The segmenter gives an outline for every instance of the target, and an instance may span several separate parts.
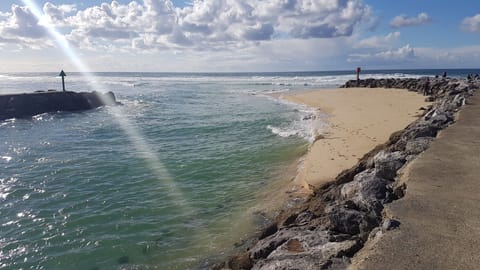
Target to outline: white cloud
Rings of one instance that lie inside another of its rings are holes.
[[[401,62],[405,63],[414,60],[416,57],[415,50],[408,44],[404,46],[396,49],[387,50],[371,53],[352,53],[348,59],[349,62],[376,63],[374,64],[388,63],[392,64],[396,63]]]
[[[386,60],[403,60],[410,59],[414,57],[415,57],[415,52],[413,48],[408,44],[403,47],[399,48],[396,50],[389,50],[377,53],[375,56]]]
[[[358,48],[382,48],[389,47],[396,41],[397,41],[401,34],[397,31],[398,32],[392,32],[384,36],[375,36],[363,39],[353,44],[353,47]]]
[[[465,18],[462,23],[462,29],[466,30],[464,31],[476,32],[480,32],[480,14],[476,14],[475,16]]]
[[[39,21],[34,15],[29,8],[20,6],[13,4],[11,8],[11,14],[10,12],[4,21],[0,21],[0,34],[3,38],[24,40],[25,39],[36,39],[45,37],[47,33],[44,27],[39,24]]]
[[[119,49],[164,49],[168,48],[179,49],[184,48],[200,50],[219,50],[258,45],[259,42],[277,39],[290,39],[331,38],[351,36],[357,26],[370,21],[372,17],[370,7],[364,4],[362,0],[205,0],[195,0],[184,8],[176,8],[170,0],[144,0],[142,4],[134,1],[124,4],[114,1],[80,10],[74,5],[55,5],[48,2],[43,5],[44,15],[39,22],[27,7],[12,6],[12,12],[0,17],[0,33],[8,33],[4,38],[15,39],[22,43],[21,37],[27,36],[32,39],[46,39],[45,31],[41,26],[43,22],[59,27],[74,45],[91,50],[103,49],[108,44]]]
[[[150,52],[146,51],[145,54],[149,61],[145,61],[138,57],[136,59],[128,58],[130,63],[134,62],[139,65],[148,63],[149,66],[144,66],[142,70],[161,71],[170,71],[175,70],[205,72],[206,70],[215,72],[240,71],[283,71],[333,69],[338,68],[339,58],[344,59],[344,54],[348,47],[348,43],[347,38],[340,38],[336,39],[310,39],[306,40],[296,39],[291,39],[271,40],[259,43],[255,46],[240,46],[232,52],[227,50],[219,50],[206,52],[195,50],[182,50],[179,56],[172,50],[168,51]],[[94,66],[102,66],[101,62]],[[158,56],[162,54],[162,59]]]
[[[431,19],[427,13],[424,12],[419,14],[415,17],[408,17],[405,15],[401,15],[397,16],[391,20],[390,25],[392,27],[397,28],[411,26],[423,25],[430,22],[432,20]]]
[[[40,49],[53,46],[53,43],[45,38],[48,36],[47,30],[35,16],[29,8],[13,4],[11,7],[11,12],[7,12],[0,14],[0,45],[5,45],[7,44],[14,45],[15,50],[26,48],[36,49]]]
[[[267,14],[271,14],[270,20],[275,22],[276,10],[280,15],[277,22],[279,30],[289,33],[291,36],[299,38],[328,38],[352,35],[354,27],[360,22],[370,20],[371,12],[370,8],[361,1],[344,1],[322,0],[315,1],[309,0],[288,1],[280,0],[274,1],[270,0],[261,3],[277,5],[268,11],[269,8],[259,7],[259,10],[264,10]],[[280,5],[282,2],[288,4]],[[281,5],[282,10],[278,10]]]
[[[453,68],[478,68],[478,64],[480,61],[480,45],[474,46],[468,46],[453,48],[416,48],[416,54],[420,57],[421,61],[423,67],[436,68],[452,67]]]
[[[371,9],[363,0],[195,0],[184,8],[175,7],[170,0],[146,0],[142,1],[114,1],[84,8],[80,5],[57,5],[46,2],[42,8],[44,16],[38,20],[27,7],[12,5],[11,11],[0,13],[0,46],[5,53],[24,48],[45,48],[54,46],[44,26],[53,25],[66,36],[72,46],[82,49],[84,59],[97,70],[130,70],[134,69],[156,71],[188,70],[193,71],[228,71],[305,70],[342,69],[358,65],[382,68],[443,67],[456,67],[473,66],[480,61],[480,47],[456,49],[433,49],[413,47],[409,45],[399,46],[400,32],[395,30],[390,33],[365,35],[375,18]],[[392,27],[399,27],[423,24],[431,20],[427,13],[421,13],[415,17],[397,16],[391,23]],[[480,14],[464,19],[462,27],[465,31],[480,32]],[[111,56],[107,62],[105,56]]]
[[[77,10],[75,5],[61,5],[57,6],[49,2],[48,2],[44,4],[43,9],[44,15],[45,13],[44,19],[45,19],[47,23],[49,23],[57,25],[61,25],[65,24],[65,20],[68,15],[76,11]]]
[[[441,69],[448,68],[477,68],[480,61],[480,46],[468,46],[452,48],[441,48],[413,47],[407,45],[400,48],[389,50],[384,50],[374,51],[367,53],[349,53],[348,62],[358,65],[379,68],[395,69],[404,68],[437,68]]]

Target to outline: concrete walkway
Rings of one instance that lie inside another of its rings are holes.
[[[401,222],[400,228],[386,232],[368,243],[354,258],[350,269],[480,269],[480,94],[476,94],[460,112],[456,123],[441,132],[438,138],[432,143],[431,147],[410,164],[403,176],[403,180],[407,182],[407,192],[405,197],[387,206],[387,213]]]

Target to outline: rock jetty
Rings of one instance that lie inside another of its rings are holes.
[[[316,189],[308,201],[292,209],[283,211],[271,225],[265,229],[256,242],[243,253],[232,257],[225,262],[215,265],[211,269],[253,269],[257,270],[290,269],[344,269],[348,266],[353,255],[363,247],[367,240],[380,231],[392,230],[399,226],[402,221],[393,219],[384,209],[385,205],[404,196],[406,187],[397,177],[398,172],[418,155],[429,147],[430,142],[435,139],[438,132],[454,122],[456,113],[480,87],[480,81],[474,82],[456,78],[436,79],[430,78],[427,99],[434,103],[424,110],[423,115],[404,129],[393,134],[385,144],[379,145],[361,158],[355,166],[339,174],[334,181]],[[424,93],[426,79],[402,78],[404,79],[370,79],[346,82],[343,87],[372,87],[395,88]]]
[[[17,94],[0,95],[0,120],[12,118],[24,118],[33,116],[42,113],[62,111],[81,111],[95,108],[106,105],[114,105],[118,104],[113,93],[109,92],[104,94],[97,92],[80,92],[80,93],[68,91],[49,91],[45,92],[41,91],[41,92]]]

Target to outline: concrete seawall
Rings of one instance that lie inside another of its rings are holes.
[[[0,120],[12,118],[24,118],[33,116],[42,113],[62,111],[81,111],[95,108],[106,105],[114,105],[118,104],[113,93],[109,92],[104,94],[97,92],[80,92],[80,93],[68,91],[64,92],[50,91],[48,92],[41,92],[18,94],[14,94],[0,95]]]
[[[350,270],[372,269],[478,269],[480,265],[480,209],[479,205],[480,201],[480,155],[480,117],[480,97],[478,93],[469,100],[468,105],[459,113],[457,122],[443,131],[427,150],[407,167],[401,179],[407,186],[405,197],[386,206],[384,213],[402,222],[397,230],[379,231],[374,234],[363,250],[354,257]]]

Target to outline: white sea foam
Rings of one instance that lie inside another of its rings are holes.
[[[13,158],[10,156],[1,156],[0,159],[5,161],[8,162]]]
[[[189,84],[193,83],[204,84],[211,84],[240,85],[251,86],[254,94],[303,89],[312,89],[338,87],[348,80],[355,79],[355,74],[341,74],[324,75],[318,74],[293,76],[289,74],[241,75],[237,74],[228,75],[224,74],[161,74],[144,77],[134,73],[130,76],[123,74],[113,75],[92,74],[98,82],[106,86],[111,85],[130,88],[134,87],[137,88],[148,87],[152,85],[159,88],[163,85],[168,85],[174,82],[177,84]],[[22,82],[39,86],[52,87],[57,85],[59,81],[59,77],[54,74],[49,73],[47,74],[39,73],[37,74],[0,74],[0,78],[5,82]],[[361,78],[400,78],[409,77],[416,78],[424,75],[416,75],[392,72],[387,74],[361,74]],[[86,91],[89,89],[75,89],[79,85],[83,85],[87,79],[75,73],[68,74],[67,80],[67,84],[73,90],[80,91]]]
[[[131,87],[135,87],[135,81],[127,80],[107,80],[109,81],[105,81],[102,83],[109,85],[117,85]]]
[[[289,137],[296,136],[305,139],[311,143],[313,143],[319,135],[325,132],[328,125],[327,119],[327,115],[313,108],[299,104],[295,103],[282,99],[276,99],[276,101],[287,105],[294,108],[295,111],[298,112],[298,118],[291,122],[281,126],[276,126],[268,125],[267,127],[272,133],[282,137]]]
[[[289,101],[282,98],[281,96],[278,98],[271,95],[272,94],[291,90],[278,89],[280,90],[270,90],[254,94],[266,97],[294,108],[298,113],[299,118],[285,125],[279,126],[274,126],[268,125],[267,128],[273,133],[279,136],[284,137],[298,136],[307,140],[312,144],[318,136],[325,132],[328,126],[327,115],[313,108]],[[296,85],[308,85],[308,88],[325,88],[342,85],[345,81],[355,79],[355,75],[333,75],[331,76],[294,77],[281,77],[269,78],[277,81],[276,85],[287,85],[284,80],[289,82],[288,85],[294,87]],[[364,77],[379,79],[386,78],[422,77],[422,75],[411,75],[400,73],[393,73],[391,74],[369,74]],[[264,76],[262,79],[266,79]],[[304,90],[306,87],[302,87]]]

